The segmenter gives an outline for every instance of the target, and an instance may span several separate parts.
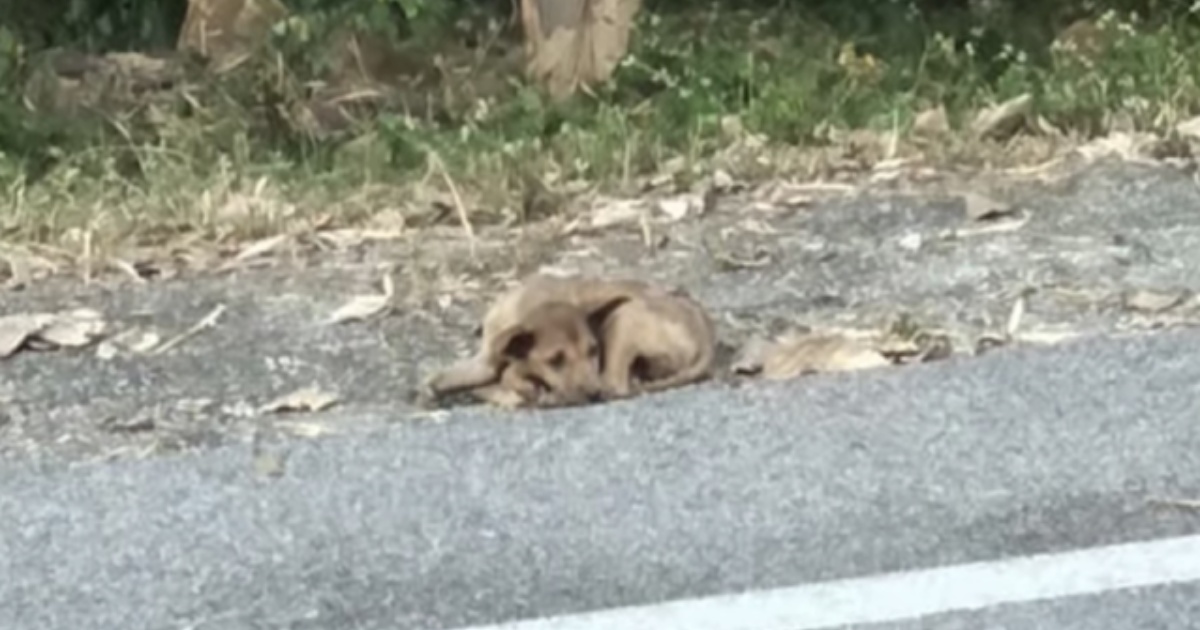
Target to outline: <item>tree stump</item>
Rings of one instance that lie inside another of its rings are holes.
[[[193,51],[220,68],[236,65],[269,37],[270,30],[276,22],[287,16],[288,12],[280,0],[188,0],[187,10],[177,43],[177,49]]]
[[[527,75],[544,87],[555,100],[564,100],[582,86],[592,86],[608,80],[626,53],[634,21],[641,4],[640,0],[521,0],[521,16],[524,33]]]

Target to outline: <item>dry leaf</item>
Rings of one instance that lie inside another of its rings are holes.
[[[157,424],[154,410],[147,410],[128,418],[114,417],[109,417],[102,420],[100,424],[101,428],[111,433],[140,433],[154,430]]]
[[[337,324],[357,320],[367,319],[382,312],[389,306],[390,300],[387,295],[361,295],[355,296],[347,303],[335,311],[327,320],[327,324]]]
[[[0,359],[10,356],[23,347],[30,346],[39,348],[80,347],[88,345],[103,335],[107,325],[100,313],[91,309],[78,309],[61,313],[26,313],[0,317]]]
[[[381,286],[384,292],[384,295],[390,299],[394,297],[395,293],[392,276],[389,269],[389,272],[384,274],[381,279]]]
[[[919,333],[911,336],[891,335],[884,338],[875,348],[893,364],[906,364],[930,362],[944,359],[950,357],[953,353],[953,345],[948,335],[941,334]]]
[[[137,354],[145,354],[150,352],[160,343],[161,337],[156,331],[150,331],[134,330],[133,333],[121,342],[131,351]]]
[[[1026,298],[1023,296],[1017,298],[1012,307],[1006,324],[1005,333],[1009,338],[1013,338],[1016,334],[1023,320],[1026,310]]]
[[[1004,346],[1013,340],[1010,337],[990,332],[985,332],[977,338],[974,350],[976,355],[981,355],[996,348]]]
[[[1019,215],[1007,220],[988,223],[977,227],[946,230],[938,233],[938,238],[944,240],[952,240],[1017,231],[1028,223],[1032,215],[1027,212],[1023,212]]]
[[[717,191],[724,192],[732,191],[737,186],[736,182],[728,172],[722,169],[716,169],[712,175],[711,181],[712,185]]]
[[[387,233],[402,233],[407,226],[407,221],[404,213],[397,209],[391,208],[379,211],[369,219],[368,223],[373,229]]]
[[[1105,158],[1114,157],[1125,160],[1132,161],[1145,157],[1158,141],[1157,137],[1149,133],[1130,133],[1116,132],[1102,138],[1098,138],[1075,149],[1075,152],[1087,161],[1092,162]]]
[[[752,194],[756,200],[762,200],[774,205],[782,205],[792,208],[796,208],[810,205],[814,202],[813,194],[849,194],[855,192],[855,187],[850,185],[827,182],[812,182],[800,184],[784,182],[769,182],[758,187]]]
[[[183,332],[155,347],[147,351],[156,355],[166,354],[165,353],[204,331],[214,327],[227,308],[225,304],[220,304],[199,321],[187,330]]]
[[[925,110],[917,114],[912,125],[912,131],[915,135],[932,136],[942,135],[950,131],[950,127],[946,110],[942,105],[937,106],[937,107]]]
[[[51,316],[47,314],[17,314],[0,317],[0,358],[9,357],[21,348],[30,337],[43,329]]]
[[[103,360],[109,360],[113,358],[123,350],[133,354],[146,354],[152,351],[161,341],[161,337],[157,332],[136,328],[132,328],[102,341],[97,348],[97,357]]]
[[[766,356],[771,348],[771,342],[760,336],[753,336],[739,350],[732,362],[731,368],[734,373],[745,375],[757,374],[762,371]]]
[[[91,309],[77,309],[69,312],[54,315],[49,324],[33,336],[51,345],[61,347],[80,347],[88,345],[104,334],[106,323],[101,313]]]
[[[699,209],[703,204],[702,200],[695,195],[683,195],[668,199],[662,199],[657,202],[657,209],[671,221],[679,221],[685,218],[691,213]]]
[[[394,286],[390,274],[385,274],[382,282],[384,290],[384,294],[358,295],[353,297],[349,302],[338,309],[327,319],[326,323],[332,325],[357,320],[364,320],[379,314],[384,311],[390,306],[394,293]]]
[[[316,423],[287,421],[288,422],[279,422],[277,426],[295,436],[307,438],[314,438],[319,437],[328,433],[328,427]]]
[[[255,455],[254,460],[254,466],[257,474],[264,477],[279,477],[283,475],[285,471],[285,458],[278,454],[270,452],[260,452]]]
[[[1031,112],[1033,100],[1031,95],[1026,93],[979,112],[972,125],[973,132],[980,138],[995,138],[1005,136],[1015,131]]]
[[[914,252],[920,250],[924,242],[924,237],[918,232],[913,231],[905,234],[898,239],[898,245],[903,249]]]
[[[1148,500],[1152,504],[1163,507],[1177,508],[1187,510],[1200,510],[1200,499],[1189,499],[1156,498]]]
[[[7,267],[7,277],[3,285],[8,288],[14,289],[26,286],[33,280],[57,273],[63,265],[43,256],[39,256],[22,248],[12,248],[0,244],[0,269],[0,278],[6,275],[3,270]]]
[[[913,336],[892,333],[886,335],[875,346],[878,351],[884,356],[895,362],[904,360],[917,355],[921,352],[921,347],[917,339]]]
[[[104,340],[97,346],[96,355],[100,360],[107,361],[113,359],[118,353],[116,345]]]
[[[1194,117],[1176,125],[1175,129],[1180,135],[1193,140],[1200,140],[1200,117]]]
[[[914,358],[916,362],[926,362],[939,361],[948,358],[953,355],[954,350],[952,341],[948,335],[928,335],[922,337],[919,342],[920,352]]]
[[[140,270],[138,265],[128,261],[116,258],[109,259],[109,264],[118,271],[124,274],[138,284],[146,284],[146,278]]]
[[[258,240],[248,245],[244,248],[236,255],[234,260],[240,262],[266,254],[274,250],[290,238],[288,234],[279,235]]]
[[[1171,292],[1160,292],[1145,290],[1136,290],[1126,295],[1124,301],[1125,307],[1131,310],[1149,313],[1159,313],[1170,309],[1180,304],[1186,297],[1186,292],[1181,291]]]
[[[1040,345],[1053,345],[1073,340],[1081,336],[1080,331],[1068,330],[1056,330],[1042,329],[1044,330],[1027,331],[1019,334],[1016,339],[1022,343]]]
[[[1063,131],[1051,123],[1039,114],[1034,120],[1036,129],[1043,134],[1048,136],[1061,137],[1064,135]]]
[[[1012,214],[1015,210],[1015,206],[972,192],[967,192],[962,195],[965,209],[965,213],[970,220],[979,221],[993,219]]]
[[[375,230],[353,229],[344,229],[323,231],[317,234],[316,238],[336,248],[345,249],[372,242],[397,240],[404,237],[404,233],[402,229],[391,230],[379,229]]]
[[[272,401],[263,407],[263,411],[269,413],[300,412],[298,411],[315,412],[320,411],[330,407],[338,401],[337,395],[324,392],[314,387],[308,387],[296,391]]]
[[[744,125],[740,117],[735,114],[728,114],[723,116],[719,120],[719,125],[722,135],[729,140],[735,140],[741,138],[745,133]]]
[[[721,269],[731,271],[762,268],[771,264],[774,260],[770,253],[762,249],[758,249],[751,253],[753,257],[742,256],[727,252],[713,252],[712,257]]]
[[[738,223],[738,227],[748,233],[760,235],[774,236],[780,234],[779,230],[772,227],[768,224],[760,220],[752,218],[748,218]]]
[[[593,229],[601,229],[619,225],[631,225],[639,222],[647,209],[644,201],[636,199],[626,200],[606,200],[599,202],[592,207],[590,226]]]
[[[860,370],[892,365],[881,353],[864,343],[841,335],[825,334],[789,335],[777,342],[764,353],[761,373],[764,378],[774,380],[789,379],[808,374]]]

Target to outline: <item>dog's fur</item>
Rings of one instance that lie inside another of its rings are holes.
[[[559,277],[539,274],[532,276],[497,300],[483,317],[481,347],[474,356],[456,363],[430,377],[424,385],[424,396],[433,399],[458,391],[470,391],[478,398],[504,407],[564,405],[577,404],[598,400],[603,392],[601,347],[596,332],[614,308],[651,288],[637,280],[608,280],[584,277]]]
[[[638,296],[620,303],[602,323],[600,336],[604,351],[603,379],[605,384],[605,397],[611,399],[664,390],[700,381],[710,376],[716,352],[716,336],[714,323],[704,307],[684,291],[653,288],[642,291]]]

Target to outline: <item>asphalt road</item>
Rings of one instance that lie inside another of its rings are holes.
[[[1200,533],[1200,512],[1149,504],[1151,498],[1200,499],[1200,332],[1181,332],[1120,341],[1087,341],[1053,348],[1016,349],[921,366],[773,384],[677,391],[638,401],[508,418],[461,410],[443,422],[398,423],[381,432],[295,442],[280,477],[261,476],[248,447],[229,446],[194,455],[53,469],[8,465],[0,469],[0,627],[16,629],[443,629],[800,585]],[[886,623],[877,628],[1181,628],[1197,626],[1198,581],[1176,583]]]

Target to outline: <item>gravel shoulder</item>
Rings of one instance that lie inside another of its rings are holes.
[[[220,323],[161,356],[119,356],[103,361],[94,351],[22,352],[0,364],[0,457],[9,461],[69,461],[150,456],[298,435],[313,436],[370,430],[424,415],[410,403],[410,390],[423,374],[471,350],[476,319],[505,281],[541,267],[642,277],[686,287],[714,312],[724,342],[734,347],[753,334],[803,327],[878,329],[902,313],[924,327],[943,330],[965,351],[982,333],[1002,329],[1018,297],[1026,296],[1022,331],[1030,342],[1127,333],[1192,323],[1197,308],[1192,298],[1200,262],[1200,191],[1190,174],[1171,168],[1101,162],[1057,184],[1012,187],[1006,195],[1018,213],[989,227],[965,218],[961,202],[923,192],[877,190],[796,207],[756,207],[732,194],[706,214],[662,226],[652,237],[664,245],[650,251],[638,226],[568,239],[546,232],[481,241],[474,259],[459,231],[428,231],[404,241],[311,257],[282,258],[267,266],[139,284],[105,280],[86,285],[58,279],[4,294],[3,313],[85,307],[101,310],[115,329],[139,326],[174,336],[223,304]],[[395,308],[387,317],[329,327],[321,322],[354,294],[375,292],[384,267],[392,268],[396,286]],[[288,416],[255,412],[272,399],[310,385],[338,395],[339,405],[328,411]],[[1130,309],[1127,297],[1137,291],[1179,293],[1181,303],[1158,314]],[[653,397],[631,403],[649,410],[664,403]],[[704,391],[734,387],[721,380],[697,386]],[[730,257],[759,261],[742,267],[721,262]]]

